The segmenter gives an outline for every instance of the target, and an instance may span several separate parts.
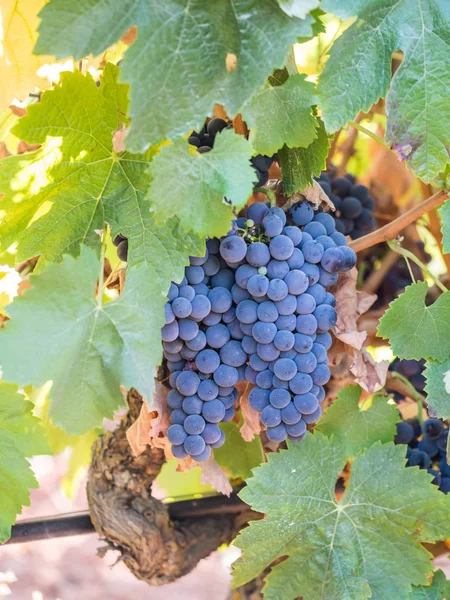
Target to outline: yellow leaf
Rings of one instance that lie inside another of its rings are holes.
[[[0,8],[0,110],[8,106],[15,97],[22,102],[37,86],[42,89],[49,86],[49,81],[38,76],[36,72],[42,65],[54,61],[49,57],[37,56],[32,53],[37,37],[36,29],[39,23],[38,14],[42,8],[46,4],[46,0],[1,0]]]

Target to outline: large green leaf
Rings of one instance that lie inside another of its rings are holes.
[[[239,430],[242,423],[242,418],[241,423],[237,424],[233,422],[225,423],[221,424],[221,428],[227,437],[224,445],[214,451],[214,457],[218,464],[223,467],[230,477],[235,478],[241,478],[245,480],[250,477],[253,469],[261,464],[264,460],[264,454],[262,444],[259,436],[255,436],[251,442],[245,442]]]
[[[160,327],[164,324],[163,297],[157,284],[157,271],[148,265],[140,265],[129,271],[124,291],[118,299],[103,305],[96,302],[95,291],[100,263],[91,249],[83,245],[78,259],[66,255],[60,264],[50,264],[38,275],[31,276],[32,288],[13,302],[6,310],[11,318],[0,332],[0,363],[5,380],[23,385],[32,384],[38,386],[52,379],[50,417],[70,433],[79,434],[100,425],[104,417],[112,418],[115,409],[124,404],[120,386],[136,388],[151,403],[155,370],[161,359]]]
[[[426,385],[425,390],[427,394],[427,401],[428,405],[437,411],[439,417],[445,419],[450,418],[450,395],[447,390],[445,378],[448,371],[450,371],[450,357],[442,362],[431,360],[427,361],[424,373],[426,380]]]
[[[309,146],[317,136],[317,120],[312,111],[312,105],[316,104],[314,93],[314,85],[306,80],[304,75],[290,75],[287,80],[279,85],[272,85],[273,77],[269,80],[263,88],[255,92],[242,109],[242,114],[250,129],[250,139],[256,152],[270,156],[284,145],[292,148]]]
[[[131,24],[138,24],[138,37],[125,55],[123,66],[123,80],[131,84],[131,129],[127,142],[130,150],[142,152],[150,145],[188,132],[189,128],[200,128],[206,115],[211,113],[215,103],[222,103],[231,114],[235,114],[254,91],[262,86],[273,69],[281,67],[290,47],[297,39],[311,34],[311,19],[302,20],[289,16],[272,0],[217,0],[213,3],[207,3],[202,0],[143,0],[118,4],[96,0],[51,0],[41,13],[40,35],[36,49],[39,53],[80,58],[90,52],[99,53],[122,35]],[[233,56],[237,59],[231,72],[227,69],[227,57]]]
[[[144,15],[148,5],[147,0],[124,0],[120,2],[113,0],[84,0],[79,2],[70,0],[53,0],[44,6],[39,15],[41,22],[38,28],[39,36],[34,50],[36,54],[47,54],[62,58],[73,55],[77,60],[89,54],[99,55],[102,51],[117,42],[122,35]]]
[[[238,536],[236,544],[244,553],[236,565],[234,585],[240,585],[252,579],[279,557],[289,557],[271,570],[264,591],[265,600],[293,600],[300,596],[305,600],[383,600],[389,598],[408,600],[412,585],[426,585],[432,572],[431,556],[420,543],[446,538],[450,531],[450,499],[431,484],[431,475],[416,468],[405,468],[404,448],[390,444],[382,445],[377,443],[355,459],[352,465],[350,482],[342,498],[337,502],[335,495],[335,483],[347,459],[343,444],[334,439],[328,439],[317,433],[308,434],[303,442],[290,444],[287,450],[269,454],[268,462],[256,470],[240,496],[255,509],[267,515],[265,519],[253,522]]]
[[[322,170],[326,169],[326,159],[330,145],[323,122],[318,118],[319,126],[317,133],[317,137],[307,148],[289,148],[285,145],[278,153],[283,175],[283,190],[286,195],[290,196],[296,192],[301,191],[312,184],[312,176],[318,177]]]
[[[39,421],[32,413],[33,405],[25,399],[24,395],[17,393],[17,386],[4,383],[0,385],[0,543],[5,541],[9,538],[11,531],[11,526],[15,523],[16,515],[21,513],[22,505],[29,505],[29,488],[37,488],[38,484],[25,457],[41,454],[46,454],[51,452],[46,440],[44,431],[41,427]]]
[[[18,261],[41,255],[42,267],[45,262],[59,260],[63,253],[77,255],[82,243],[98,249],[101,241],[95,230],[103,229],[105,221],[110,224],[113,236],[120,232],[129,238],[129,265],[149,263],[156,269],[161,289],[165,293],[172,279],[181,279],[190,254],[202,254],[204,246],[198,237],[180,230],[178,218],[170,219],[163,227],[157,226],[151,216],[145,196],[150,180],[147,170],[156,149],[152,149],[141,155],[113,151],[113,132],[127,124],[127,85],[117,84],[118,68],[109,64],[105,70],[98,88],[90,75],[83,76],[80,72],[62,73],[62,85],[44,94],[40,103],[29,107],[28,115],[20,120],[14,130],[18,137],[32,143],[43,144],[43,148],[30,155],[4,158],[0,172],[0,192],[5,195],[0,201],[0,210],[7,211],[0,226],[0,242],[4,248],[19,240]],[[48,206],[43,203],[52,203],[49,211],[43,210]]]
[[[207,153],[201,154],[184,139],[180,138],[170,145],[163,146],[151,165],[152,179],[147,197],[157,221],[165,221],[177,215],[182,226],[205,236],[218,237],[227,233],[230,228],[233,206],[240,208],[245,205],[252,191],[256,173],[250,163],[252,152],[252,146],[243,136],[235,134],[233,130],[227,129],[216,136],[213,150]]]
[[[433,359],[439,361],[445,360],[450,354],[450,292],[443,293],[431,306],[426,306],[425,302],[428,286],[426,282],[418,282],[408,286],[403,294],[390,304],[389,308],[380,321],[378,329],[378,336],[389,340],[394,354],[404,359]]]
[[[448,44],[450,37],[450,11],[436,0],[324,0],[321,7],[343,18],[359,17],[330,48],[330,56],[319,82],[318,93],[325,123],[329,131],[334,131],[343,126],[361,111],[365,112],[387,92],[387,112],[388,116],[386,138],[417,174],[426,181],[433,180],[449,161],[448,142],[450,135],[450,104],[447,100],[450,83],[450,55]],[[397,50],[402,50],[405,58],[391,81],[391,54]]]
[[[348,456],[353,456],[366,449],[376,441],[387,442],[392,441],[396,432],[396,423],[399,419],[399,414],[395,405],[388,404],[388,398],[380,396],[374,396],[371,405],[367,408],[358,406],[362,390],[359,386],[350,385],[340,390],[335,401],[327,410],[315,428],[328,437],[333,435],[342,441]]]

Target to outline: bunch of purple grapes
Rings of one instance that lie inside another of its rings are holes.
[[[394,440],[396,444],[404,444],[408,446],[406,454],[407,462],[407,467],[413,466],[417,466],[421,469],[426,469],[433,477],[432,483],[440,488],[438,489],[446,494],[450,492],[450,467],[447,463],[446,452],[447,440],[449,433],[448,428],[439,419],[433,418],[429,418],[420,425],[417,419],[406,421],[401,421],[397,423],[397,434]]]
[[[323,172],[318,181],[322,188],[332,201],[336,209],[335,213],[332,213],[335,223],[335,230],[345,235],[350,235],[351,239],[356,239],[374,230],[376,226],[376,221],[372,214],[375,207],[375,202],[366,186],[355,183],[354,177],[348,174],[343,177],[332,177],[329,173]]]
[[[168,399],[172,424],[168,429],[167,436],[172,445],[173,454],[180,459],[191,456],[198,462],[207,460],[211,453],[211,448],[217,448],[224,444],[225,436],[218,423],[230,421],[235,415],[234,404],[238,396],[235,384],[245,379],[245,367],[248,357],[242,346],[243,334],[235,314],[235,307],[240,300],[239,290],[235,283],[235,274],[219,253],[220,243],[216,238],[207,241],[207,254],[201,258],[191,257],[190,266],[185,269],[185,277],[180,284],[171,283],[166,306],[166,324],[162,330],[164,354],[170,374],[170,384],[173,389],[169,392]]]
[[[327,353],[332,341],[329,331],[336,323],[335,298],[325,289],[336,282],[339,272],[351,269],[356,263],[355,253],[347,247],[345,237],[335,230],[334,219],[327,213],[316,214],[309,202],[298,202],[290,210],[287,216],[281,208],[268,208],[265,204],[257,203],[249,206],[247,217],[262,240],[254,241],[244,248],[241,237],[235,235],[225,238],[221,245],[222,254],[236,265],[236,284],[248,295],[236,306],[236,315],[245,336],[242,341],[243,348],[249,355],[249,363],[245,371],[245,379],[257,385],[249,394],[250,405],[261,414],[261,422],[266,426],[268,439],[278,443],[288,439],[299,442],[305,436],[307,425],[317,421],[322,412],[320,405],[325,396],[324,386],[330,378]]]
[[[389,370],[397,372],[408,380],[418,392],[423,393],[425,388],[426,380],[423,374],[425,367],[425,359],[417,360],[404,360],[396,358],[389,364]],[[406,398],[394,390],[387,388],[388,393],[392,393],[396,402],[402,402]]]
[[[335,231],[333,218],[325,213],[317,214],[307,201],[292,206],[287,217],[283,210],[258,202],[249,207],[247,217],[238,218],[226,237],[208,240],[206,256],[192,259],[181,284],[171,284],[166,307],[166,323],[162,330],[164,353],[171,376],[168,400],[172,423],[166,432],[175,456],[180,459],[191,455],[197,461],[207,460],[212,450],[225,442],[219,423],[233,419],[237,397],[236,382],[245,380],[256,384],[249,397],[250,405],[259,411],[269,439],[280,443],[287,438],[298,441],[304,437],[307,424],[315,422],[321,415],[320,403],[325,397],[323,386],[330,377],[326,353],[332,342],[328,331],[336,322],[335,299],[325,288],[337,282],[338,272],[351,269],[357,261],[354,252],[346,246],[345,236]]]
[[[200,132],[194,131],[188,139],[188,143],[198,148],[198,152],[203,153],[209,152],[213,148],[215,136],[226,128],[232,127],[232,124],[221,118],[215,117],[204,126]],[[260,187],[266,184],[269,178],[269,169],[275,158],[262,155],[257,155],[251,159],[251,163],[255,170],[256,174],[256,178],[253,184],[256,187]]]

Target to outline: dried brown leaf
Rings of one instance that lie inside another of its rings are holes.
[[[130,46],[134,41],[137,35],[137,28],[136,26],[132,26],[121,38],[121,42],[128,46]]]
[[[367,333],[358,330],[357,322],[360,316],[369,309],[378,296],[356,290],[357,274],[357,269],[353,268],[351,271],[341,274],[337,282],[331,290],[336,299],[337,322],[334,331],[335,336],[347,345],[358,350],[362,348],[367,337]]]
[[[27,110],[24,108],[11,104],[9,107],[9,108],[14,115],[18,117],[21,117],[26,115],[27,114]]]
[[[157,412],[156,416],[151,420],[150,427],[150,443],[151,447],[160,448],[164,450],[166,458],[173,457],[170,448],[171,445],[166,436],[167,429],[170,425],[170,417],[167,400],[168,392],[169,391],[161,382],[157,381],[155,387],[152,409],[152,413]]]
[[[145,402],[143,402],[139,416],[133,424],[129,428],[126,433],[127,439],[133,452],[134,456],[139,456],[146,448],[150,441],[150,428],[151,414],[149,412]]]
[[[161,448],[165,451],[166,458],[173,458],[172,454],[170,450],[170,444],[165,435],[167,429],[170,424],[167,401],[168,390],[163,384],[157,381],[155,385],[155,390],[153,400],[152,410],[150,412],[145,401],[143,402],[139,416],[127,431],[127,439],[135,456],[139,455],[146,449],[147,445],[153,448]]]
[[[11,155],[11,154],[8,149],[5,142],[4,141],[0,141],[0,159],[2,159],[6,157]]]
[[[237,388],[240,394],[240,406],[241,412],[244,422],[240,429],[241,437],[247,442],[252,441],[256,435],[258,435],[261,431],[261,426],[258,412],[251,407],[249,403],[248,396],[253,386],[248,382],[244,384],[238,384]]]
[[[23,154],[27,152],[33,152],[39,149],[42,146],[39,144],[30,144],[24,141],[20,141],[17,146],[17,154]]]
[[[354,359],[350,367],[350,372],[355,376],[355,382],[359,384],[365,391],[372,393],[377,391],[384,387],[386,380],[387,371],[389,366],[389,361],[385,360],[378,362],[374,360],[365,347],[360,351],[358,350],[354,352]]]
[[[327,207],[334,211],[335,208],[333,203],[324,191],[320,184],[313,179],[313,185],[308,187],[304,190],[302,194],[305,198],[313,204],[315,209],[319,208],[322,204]]]

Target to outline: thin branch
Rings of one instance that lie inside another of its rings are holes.
[[[415,284],[415,280],[414,275],[410,266],[408,260],[412,260],[422,271],[428,275],[441,290],[443,292],[447,292],[448,290],[444,285],[428,268],[422,261],[410,251],[404,248],[402,248],[398,242],[394,240],[387,242],[390,248],[401,255],[406,259],[411,278]]]
[[[359,124],[358,122],[354,121],[350,121],[349,124],[350,125],[355,128],[386,148],[390,150],[390,148],[388,144],[381,138],[369,129]]]
[[[421,425],[423,421],[423,410],[427,403],[425,397],[416,390],[406,377],[395,371],[388,371],[386,382],[386,387],[392,389],[405,396],[410,398],[416,402],[417,406],[417,419]]]
[[[411,224],[424,214],[427,213],[443,203],[448,199],[448,192],[444,191],[440,191],[413,207],[409,210],[390,223],[371,233],[351,242],[349,245],[355,252],[359,252],[365,249],[380,243],[394,239],[398,233]]]

